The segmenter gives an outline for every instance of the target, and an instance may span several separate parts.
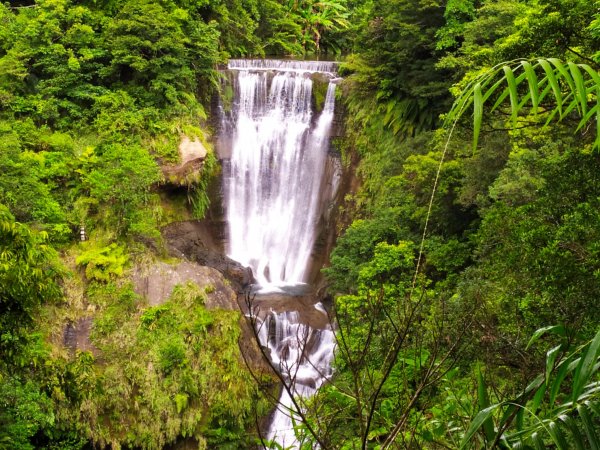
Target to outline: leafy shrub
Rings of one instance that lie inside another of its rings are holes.
[[[176,285],[171,295],[171,300],[175,302],[180,303],[187,306],[196,305],[204,305],[206,298],[206,293],[205,289],[201,289],[196,283],[189,281],[184,285]]]
[[[125,253],[125,247],[113,243],[105,247],[99,248],[92,247],[75,259],[78,266],[85,266],[86,279],[107,282],[114,278],[119,277],[123,275],[124,268],[128,261],[128,257]]]
[[[29,441],[37,432],[53,425],[55,420],[52,410],[52,403],[45,393],[38,386],[31,382],[23,384],[11,376],[0,384],[0,421],[0,448],[4,449],[15,448],[26,450],[31,450],[35,448]]]
[[[151,307],[144,310],[140,318],[141,325],[148,329],[152,329],[156,327],[159,320],[165,314],[169,311],[169,305],[160,305],[155,307]]]
[[[187,364],[185,347],[181,341],[176,339],[171,339],[162,345],[159,350],[159,368],[166,374],[170,374],[175,368],[179,368]]]

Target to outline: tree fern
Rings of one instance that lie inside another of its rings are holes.
[[[531,60],[523,60],[501,63],[471,81],[456,100],[446,119],[447,125],[456,121],[473,105],[473,148],[476,149],[482,125],[485,107],[495,100],[489,109],[491,113],[505,103],[508,97],[510,104],[511,121],[514,127],[519,114],[544,115],[547,125],[554,120],[560,120],[573,113],[579,117],[578,131],[595,118],[597,131],[600,126],[600,75],[597,70],[586,64],[578,64],[571,62],[564,62],[555,58]],[[594,147],[600,147],[600,134],[596,132]]]

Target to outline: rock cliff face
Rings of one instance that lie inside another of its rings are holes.
[[[205,305],[209,308],[217,308],[231,310],[237,310],[237,295],[222,274],[213,268],[199,265],[188,261],[182,261],[173,265],[162,262],[158,262],[145,267],[135,267],[132,278],[135,292],[146,299],[150,306],[156,306],[166,301],[171,295],[176,285],[182,285],[192,281],[207,292],[207,299]]]
[[[205,221],[188,221],[170,224],[163,229],[163,236],[168,253],[174,257],[186,259],[197,263],[202,266],[210,266],[224,275],[229,281],[235,290],[240,293],[251,284],[254,280],[251,270],[234,261],[223,254],[222,244],[212,235],[209,224]]]
[[[85,318],[82,318],[74,322],[68,322],[64,328],[63,333],[63,346],[73,352],[76,350],[85,351],[90,351],[94,356],[98,356],[99,352],[90,341],[90,336],[93,320],[90,316]]]
[[[206,307],[212,309],[221,309],[239,311],[238,296],[254,281],[251,271],[224,255],[219,240],[214,238],[207,222],[194,220],[172,223],[163,229],[163,237],[169,256],[177,258],[173,264],[157,261],[144,265],[137,265],[131,271],[130,276],[136,293],[147,301],[149,306],[157,306],[167,301],[176,285],[182,285],[192,281],[207,293]],[[62,345],[70,350],[92,351],[96,356],[100,356],[99,350],[89,341],[95,315],[68,322],[62,331]],[[247,354],[252,355],[250,359],[260,364],[261,358],[247,326],[243,320],[242,327]]]

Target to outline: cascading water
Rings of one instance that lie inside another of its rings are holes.
[[[309,68],[316,70],[319,66],[312,63],[293,62],[300,68],[296,71],[291,70],[291,61],[286,61],[286,71],[264,71],[266,62],[261,60],[253,67],[248,60],[238,72],[234,138],[226,190],[227,218],[229,229],[229,257],[251,268],[261,287],[303,283],[315,237],[315,220],[318,212],[319,196],[327,153],[329,131],[333,118],[335,83],[330,81],[322,113],[314,125],[311,103],[313,82],[309,74]],[[231,67],[242,65],[240,60],[231,63]],[[275,60],[277,68],[285,62]]]
[[[294,422],[299,422],[290,394],[297,398],[297,403],[301,408],[304,400],[312,396],[317,390],[331,375],[331,361],[335,346],[334,334],[331,329],[314,329],[300,322],[298,313],[294,311],[278,313],[271,312],[263,321],[259,321],[259,341],[270,350],[272,364],[282,373],[287,388],[282,391],[277,408],[273,415],[267,435],[268,440],[276,441],[284,448],[297,447],[298,442],[294,432]]]
[[[316,237],[324,170],[326,165],[330,131],[333,120],[337,63],[263,60],[230,60],[229,69],[236,71],[233,108],[225,132],[230,134],[232,140],[230,161],[223,166],[228,228],[228,253],[231,258],[251,268],[258,283],[257,291],[286,292],[289,288],[306,282],[309,263]],[[292,309],[282,313],[271,312],[257,319],[260,342],[271,350],[271,362],[282,374],[288,388],[283,390],[278,407],[273,416],[267,437],[286,447],[298,446],[293,429],[293,403],[289,394],[299,398],[310,397],[330,375],[330,365],[334,349],[334,335],[330,326],[316,329],[301,321],[298,313]],[[313,113],[313,72],[329,80],[322,111],[316,118]],[[326,314],[321,304],[314,307]]]

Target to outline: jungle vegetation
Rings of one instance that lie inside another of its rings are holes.
[[[140,260],[155,258],[161,245],[160,228],[173,220],[203,215],[206,183],[216,165],[212,154],[199,183],[176,198],[165,193],[160,165],[178,161],[177,146],[182,133],[209,143],[210,101],[219,91],[218,66],[231,57],[339,57],[344,80],[338,102],[345,110],[345,135],[334,143],[361,186],[344,200],[337,244],[325,273],[339,330],[334,377],[306,406],[305,422],[297,431],[307,449],[317,442],[325,449],[448,448],[600,448],[600,153],[598,138],[600,79],[600,12],[594,0],[23,0],[0,4],[0,449],[160,448],[191,437],[200,448],[251,448],[256,444],[255,423],[269,408],[238,355],[238,313],[205,309],[206,293],[192,285],[179,287],[166,304],[151,307],[133,292],[127,269]],[[94,315],[91,340],[100,353],[65,350],[59,341],[64,325]],[[78,243],[82,224],[90,239]]]

